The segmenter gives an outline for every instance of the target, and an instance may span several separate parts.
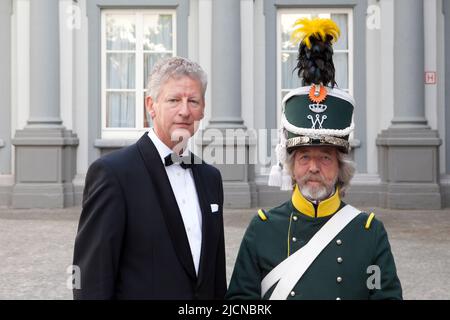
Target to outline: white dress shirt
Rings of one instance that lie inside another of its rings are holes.
[[[184,169],[178,164],[175,163],[169,166],[164,166],[173,191],[181,214],[188,239],[196,272],[198,274],[199,263],[201,251],[202,237],[202,215],[194,180],[191,168]],[[153,129],[150,129],[148,135],[155,146],[161,158],[163,165],[165,157],[173,152],[170,148],[161,141],[155,133]],[[183,156],[190,154],[188,149],[183,152]]]

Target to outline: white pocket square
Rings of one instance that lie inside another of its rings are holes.
[[[219,208],[218,204],[210,204],[212,214],[213,213],[217,213]]]

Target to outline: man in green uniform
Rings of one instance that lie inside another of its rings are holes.
[[[402,299],[402,290],[385,228],[379,220],[344,203],[341,199],[354,173],[354,163],[348,159],[349,144],[348,139],[353,129],[352,118],[355,103],[351,96],[335,86],[331,44],[339,37],[339,30],[331,19],[299,19],[295,24],[299,26],[294,35],[301,38],[297,68],[304,86],[293,90],[283,99],[282,132],[277,150],[279,164],[272,169],[268,185],[277,185],[285,189],[294,187],[291,199],[283,204],[266,212],[261,209],[251,222],[243,238],[226,298],[234,299]]]

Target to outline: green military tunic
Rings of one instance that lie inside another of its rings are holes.
[[[361,213],[350,222],[325,248],[318,256],[292,290],[287,299],[402,299],[402,288],[396,272],[396,268],[385,228],[382,223],[365,213]],[[259,215],[254,217],[247,229],[241,244],[226,298],[231,299],[261,299],[261,281],[269,272],[290,255],[305,245],[324,224],[339,210],[346,204],[340,200],[338,191],[330,198],[321,202],[316,206],[306,200],[296,188],[290,201]],[[276,285],[276,283],[262,298],[269,299]],[[376,274],[378,266],[380,273]],[[377,276],[380,281],[377,286]]]

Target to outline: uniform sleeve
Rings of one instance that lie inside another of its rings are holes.
[[[255,228],[259,218],[255,217],[250,224],[245,233],[242,241],[240,247],[234,268],[233,274],[230,283],[229,288],[226,295],[226,299],[237,300],[257,300],[261,299],[261,272],[258,263],[258,259],[256,250],[257,236],[256,228]]]
[[[83,206],[78,228],[78,232],[75,240],[73,264],[79,267],[80,273],[81,287],[73,290],[74,299],[114,299],[115,286],[125,225],[125,202],[121,187],[115,175],[100,159],[92,164],[87,173],[83,198]]]
[[[375,250],[373,266],[374,266],[372,273],[373,279],[374,280],[369,282],[375,287],[369,291],[369,299],[372,300],[402,300],[402,290],[400,281],[397,275],[396,266],[389,242],[387,233],[382,222],[378,221],[377,225]],[[378,278],[380,281],[377,280],[378,266],[380,275]]]

